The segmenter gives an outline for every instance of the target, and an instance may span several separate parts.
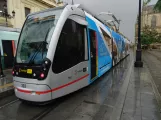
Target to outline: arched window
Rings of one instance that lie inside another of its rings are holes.
[[[151,27],[154,28],[156,27],[157,17],[154,15],[153,14],[151,21]]]

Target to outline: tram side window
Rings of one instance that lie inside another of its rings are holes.
[[[85,60],[85,31],[84,33],[85,27],[69,19],[67,19],[60,35],[56,50],[53,62],[53,64],[52,68],[54,73],[59,73],[64,71],[68,69]]]
[[[100,28],[102,32],[106,42],[110,50],[111,52],[112,50],[112,41],[110,36],[101,28]]]

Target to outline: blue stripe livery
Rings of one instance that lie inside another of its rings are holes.
[[[91,83],[96,79],[101,76],[106,72],[112,68],[112,56],[111,58],[112,54],[110,50],[109,52],[109,49],[105,42],[107,40],[103,40],[106,39],[101,34],[98,27],[100,26],[95,24],[97,24],[94,20],[90,19],[87,15],[86,18],[86,19],[88,23],[88,29],[87,27],[88,37],[88,47],[90,48],[90,40],[91,42],[89,35],[89,29],[91,29],[95,31],[96,32],[97,40],[97,53],[98,51],[97,57],[98,59],[97,63],[98,67],[97,72],[98,73],[96,77],[95,79],[94,77],[94,80],[89,80],[89,84]],[[107,30],[107,31],[112,32],[112,37],[113,37],[116,44],[117,50],[119,53],[120,55],[125,49],[125,41],[123,37],[117,33],[113,31],[111,31],[111,29],[107,26],[104,25]],[[89,68],[91,69],[90,62],[91,64],[91,60],[90,58]],[[89,59],[90,57],[90,49],[89,50]],[[90,71],[91,73],[91,70]]]

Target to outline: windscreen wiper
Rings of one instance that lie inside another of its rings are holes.
[[[44,41],[42,41],[42,42],[38,47],[37,51],[34,53],[29,62],[29,63],[33,63],[35,58],[36,58],[37,55],[39,51],[40,51],[44,44],[45,44],[45,45],[49,43],[46,42],[48,35],[48,34],[50,30],[50,28],[49,28],[45,37]],[[42,55],[43,56],[44,52],[43,54],[44,50],[43,48]]]

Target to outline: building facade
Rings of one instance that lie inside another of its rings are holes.
[[[145,6],[142,8],[142,12],[141,27],[141,31],[145,26],[149,26],[150,29],[154,29],[159,33],[161,33],[161,20],[160,22],[161,18],[161,13],[157,11],[154,10],[154,6],[156,5],[147,5],[149,6]],[[135,30],[135,42],[137,45],[138,35],[138,24],[136,19]],[[159,43],[154,43],[149,46],[149,47],[153,49],[161,49],[161,44]],[[146,47],[148,46],[143,46]]]
[[[142,16],[141,23],[141,28],[142,30],[145,26],[149,26],[149,27],[154,29],[159,33],[161,33],[161,20],[160,22],[161,18],[161,13],[157,11],[154,10],[154,6],[156,5],[149,5],[147,6],[143,6],[142,10],[142,14],[141,18]],[[135,29],[135,41],[137,44],[138,34],[138,20],[136,20]]]
[[[36,12],[39,11],[50,8],[56,7],[57,5],[55,1],[56,0],[8,0],[7,3],[8,9],[8,13],[11,14],[12,14],[13,9],[15,12],[15,18],[13,19],[11,19],[11,24],[12,24],[14,28],[21,28],[25,20],[26,16],[30,13]]]
[[[161,13],[155,10],[154,9],[154,5],[150,5],[148,6],[144,6],[142,10],[142,23],[141,21],[142,25],[142,28],[147,25],[152,28],[157,30],[159,34],[160,32],[161,34],[161,21],[160,23],[161,17]]]

